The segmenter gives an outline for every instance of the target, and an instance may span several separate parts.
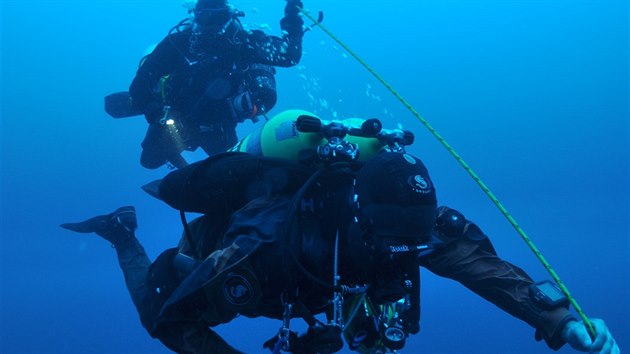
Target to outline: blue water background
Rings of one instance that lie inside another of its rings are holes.
[[[423,115],[469,163],[514,216],[557,271],[588,315],[605,318],[623,351],[630,350],[628,230],[628,5],[626,1],[523,0],[519,1],[359,1],[305,0],[306,8],[325,11],[325,24],[367,61]],[[96,237],[71,233],[58,227],[61,222],[76,221],[129,204],[137,206],[140,226],[137,233],[152,258],[176,243],[181,231],[178,213],[140,191],[140,185],[167,174],[166,167],[152,172],[139,166],[140,142],[147,126],[143,118],[113,120],[103,112],[103,96],[127,88],[145,48],[158,42],[186,14],[178,1],[138,1],[2,0],[1,166],[0,353],[167,353],[166,349],[143,330],[125,288],[113,248]],[[460,210],[490,235],[500,255],[524,268],[536,279],[550,278],[519,236],[457,163],[394,97],[319,29],[305,35],[303,59],[299,67],[278,70],[279,101],[273,112],[302,107],[327,118],[380,117],[388,127],[402,126],[416,132],[416,142],[410,151],[426,161],[438,190],[440,202]],[[550,353],[548,347],[533,340],[533,328],[506,314],[453,281],[442,279],[422,270],[422,332],[408,339],[404,353]],[[279,321],[239,319],[218,329],[234,345],[248,353],[262,353],[261,344],[277,332]],[[234,1],[247,15],[243,22],[269,26],[272,33],[278,34],[283,1]],[[254,127],[249,124],[239,128],[241,137]],[[559,353],[573,352],[565,346]]]

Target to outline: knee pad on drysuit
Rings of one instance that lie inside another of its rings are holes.
[[[181,277],[174,265],[174,260],[178,253],[178,248],[173,248],[165,250],[151,265],[147,277],[147,285],[158,301],[163,304],[170,296],[179,285],[181,281]]]
[[[176,288],[178,287],[181,281],[181,277],[173,265],[173,260],[177,254],[178,248],[172,248],[165,251],[153,262],[149,268],[146,279],[144,293],[141,303],[137,307],[140,317],[143,326],[148,330],[151,335],[154,335],[155,322],[163,306]]]

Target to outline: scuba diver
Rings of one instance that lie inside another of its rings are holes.
[[[442,277],[452,278],[492,303],[535,328],[535,337],[556,351],[566,343],[577,350],[601,353],[619,353],[619,349],[603,320],[593,320],[597,335],[592,342],[583,323],[575,319],[552,282],[534,282],[522,269],[498,257],[489,238],[460,212],[437,204],[436,189],[423,162],[403,149],[414,140],[410,132],[383,129],[377,120],[328,122],[304,111],[288,111],[280,114],[242,141],[232,152],[222,153],[170,173],[160,183],[156,196],[182,213],[193,212],[204,214],[190,223],[184,222],[184,233],[177,248],[169,249],[151,263],[135,235],[137,224],[134,207],[123,207],[110,214],[97,216],[83,222],[61,225],[68,230],[84,233],[94,232],[114,245],[132,299],[148,332],[174,351],[182,353],[239,353],[210,328],[240,316],[282,319],[282,327],[264,346],[275,353],[333,353],[343,348],[343,337],[351,350],[366,353],[393,353],[403,348],[409,335],[420,332],[420,265]],[[290,321],[300,317],[310,326],[302,336],[290,329]],[[325,313],[326,322],[315,317]]]
[[[106,111],[116,118],[144,114],[149,126],[142,144],[141,164],[146,168],[155,169],[167,163],[178,168],[188,164],[181,154],[184,150],[195,151],[199,146],[209,155],[226,150],[237,142],[235,128],[237,123],[249,119],[255,120],[269,111],[275,104],[277,99],[274,66],[289,67],[298,64],[302,54],[303,21],[298,12],[303,6],[301,0],[287,0],[283,18],[280,23],[284,35],[280,37],[268,35],[260,30],[246,31],[238,18],[245,15],[223,0],[198,0],[194,8],[192,20],[186,19],[176,25],[151,53],[144,57],[128,92],[120,92],[107,96],[105,101]]]

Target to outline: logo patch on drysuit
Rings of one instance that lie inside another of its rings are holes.
[[[409,246],[403,244],[401,245],[389,245],[391,253],[409,252],[410,250]]]
[[[420,175],[413,175],[415,176],[410,176],[407,181],[407,182],[411,187],[411,188],[414,192],[423,194],[430,193],[431,191],[431,186],[429,182]]]
[[[244,277],[237,274],[231,273],[227,275],[223,285],[223,290],[225,299],[231,304],[235,306],[242,306],[246,305],[253,299],[254,295],[254,290],[252,285],[250,281]]]
[[[407,154],[403,154],[403,158],[409,163],[413,165],[417,164],[416,163],[416,160],[412,156]]]

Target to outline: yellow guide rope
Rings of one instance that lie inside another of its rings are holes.
[[[465,170],[480,187],[506,218],[533,252],[554,280],[573,306],[583,321],[592,339],[594,340],[596,333],[593,325],[557,274],[528,236],[502,204],[473,170],[433,127],[386,81],[372,68],[350,48],[317,20],[304,10],[300,9],[301,13],[324,31],[329,36],[342,47],[366,69],[396,97],[429,131],[446,149]]]

